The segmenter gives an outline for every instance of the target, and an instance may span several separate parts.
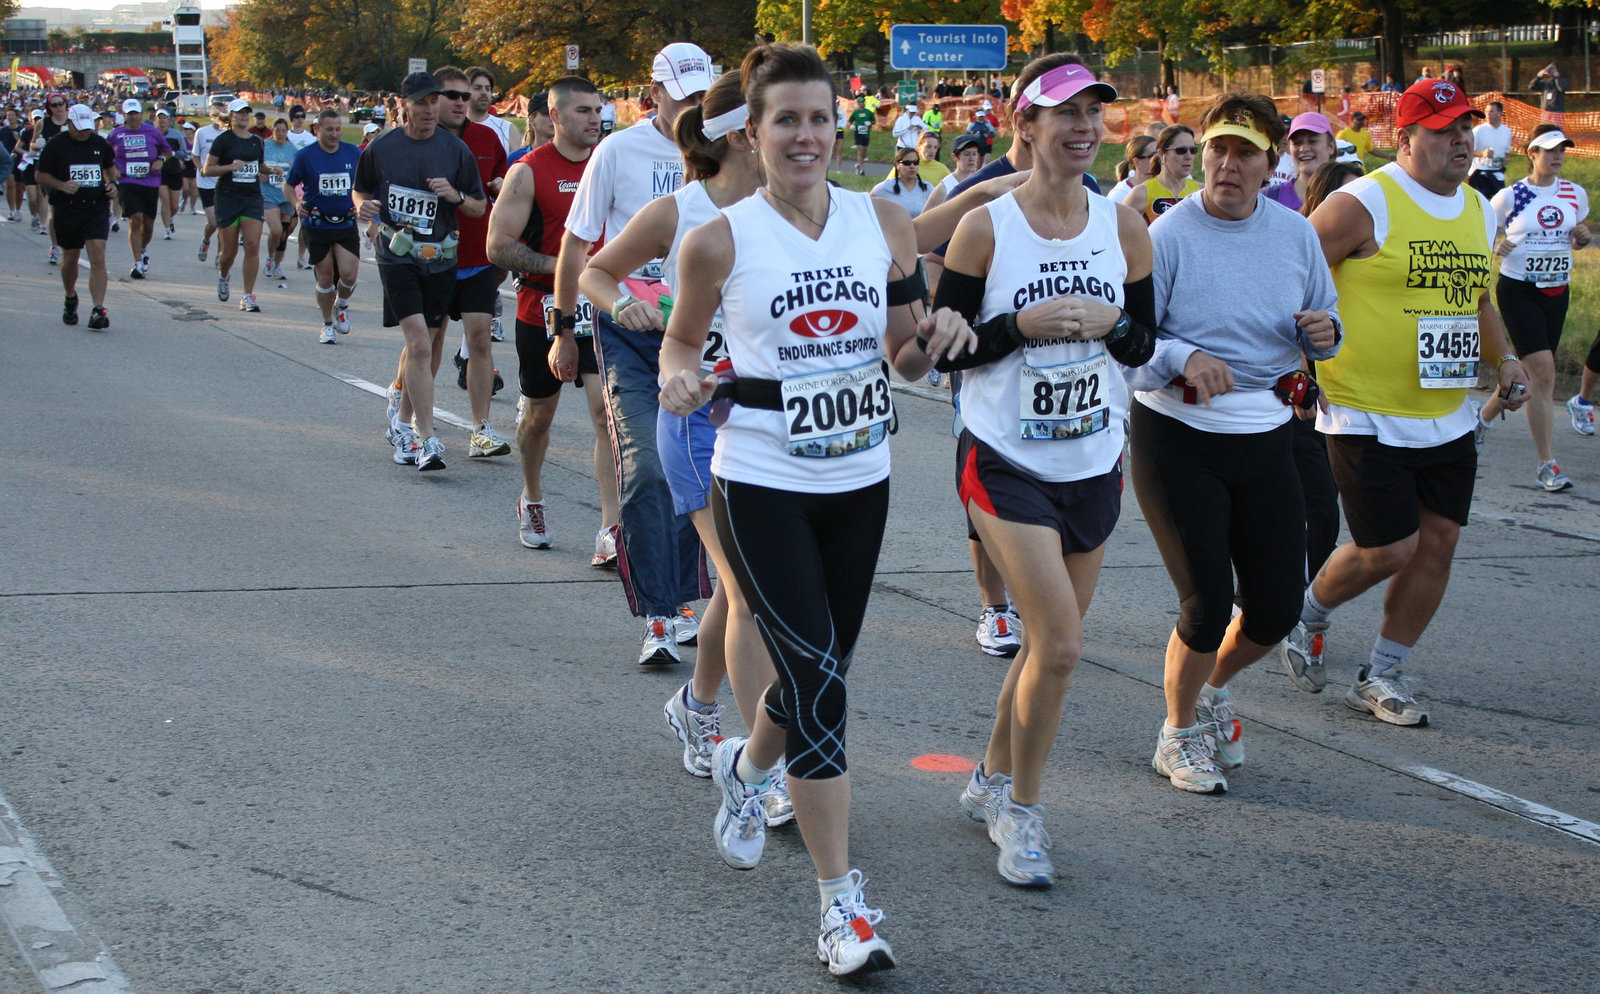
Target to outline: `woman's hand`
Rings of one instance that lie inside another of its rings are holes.
[[[660,407],[679,417],[687,417],[710,401],[716,387],[716,377],[699,378],[693,371],[684,370],[663,382],[659,395]]]
[[[1055,297],[1018,313],[1017,326],[1024,336],[1033,339],[1071,338],[1089,340],[1101,338],[1110,332],[1122,315],[1121,309],[1092,299],[1075,296]]]
[[[1196,350],[1190,357],[1184,368],[1184,378],[1195,391],[1197,402],[1209,406],[1209,398],[1231,392],[1234,387],[1234,378],[1230,368],[1224,361]]]
[[[930,315],[919,320],[917,333],[925,353],[937,363],[942,359],[954,360],[963,354],[969,354],[976,350],[977,337],[967,321],[959,312],[947,307],[938,309]]]

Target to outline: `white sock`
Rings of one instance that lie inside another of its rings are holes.
[[[1301,622],[1307,624],[1325,624],[1330,616],[1332,609],[1320,603],[1314,595],[1314,584],[1309,584],[1306,589],[1300,618]]]
[[[830,879],[818,879],[818,886],[822,912],[826,913],[835,898],[851,890],[851,876],[847,874],[841,877]]]
[[[1364,680],[1384,676],[1406,662],[1413,648],[1387,639],[1380,635],[1376,640],[1365,671],[1359,677]]]
[[[714,705],[714,701],[708,703],[697,700],[692,694],[690,690],[690,685],[686,684],[682,690],[682,698],[683,702],[688,709],[697,713],[702,713],[709,709]]]
[[[746,786],[759,787],[768,783],[770,779],[770,771],[756,767],[750,759],[747,748],[741,747],[736,764],[736,775]]]

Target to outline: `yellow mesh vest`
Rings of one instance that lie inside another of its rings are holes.
[[[1379,252],[1367,259],[1346,259],[1332,269],[1345,336],[1337,357],[1317,363],[1318,379],[1328,399],[1335,404],[1375,414],[1422,418],[1440,418],[1461,408],[1467,389],[1423,389],[1419,369],[1419,319],[1476,315],[1480,299],[1490,286],[1491,270],[1481,199],[1468,190],[1465,208],[1456,220],[1444,221],[1425,212],[1390,177],[1378,172],[1373,177],[1384,194],[1389,214],[1389,232]]]

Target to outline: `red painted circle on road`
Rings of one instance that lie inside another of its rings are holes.
[[[959,756],[944,754],[925,754],[911,760],[910,765],[916,769],[934,772],[967,773],[974,769],[977,764],[974,760]]]

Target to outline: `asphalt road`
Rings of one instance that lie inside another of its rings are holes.
[[[392,377],[399,337],[380,327],[376,270],[364,266],[351,336],[319,346],[309,273],[260,284],[260,315],[215,301],[213,268],[194,259],[200,219],[182,217],[178,241],[155,241],[149,281],[129,282],[126,242],[113,241],[109,332],[61,325],[58,274],[24,223],[0,230],[0,775],[0,910],[17,942],[0,941],[0,991],[132,991],[138,994],[808,991],[835,987],[812,954],[817,905],[809,863],[792,827],[775,833],[757,870],[727,870],[710,844],[714,788],[683,773],[659,709],[689,668],[642,672],[633,663],[641,634],[614,575],[587,565],[598,512],[583,405],[569,393],[556,422],[546,481],[556,548],[534,553],[516,542],[516,457],[468,461],[465,430],[446,428],[447,471],[425,475],[393,464],[381,434],[383,400],[360,387]],[[1577,438],[1557,416],[1558,456],[1578,487],[1558,496],[1536,490],[1527,429],[1514,417],[1492,434],[1446,602],[1408,668],[1433,716],[1426,730],[1387,727],[1342,706],[1342,690],[1371,645],[1380,597],[1370,593],[1334,616],[1328,693],[1301,694],[1269,659],[1235,683],[1250,755],[1223,798],[1182,794],[1150,771],[1164,647],[1177,604],[1135,502],[1127,499],[1088,622],[1087,657],[1072,689],[1044,791],[1060,882],[1051,892],[1016,892],[996,878],[993,847],[955,804],[966,774],[914,769],[920,755],[980,756],[1003,666],[974,647],[975,595],[953,482],[949,405],[914,391],[900,393],[891,525],[852,678],[853,855],[903,966],[858,986],[893,991],[1586,991],[1600,988],[1600,690],[1594,675],[1600,588],[1600,440]],[[446,370],[439,406],[465,417],[466,401]],[[497,425],[509,434],[514,405],[508,392],[494,402]],[[496,363],[514,385],[516,354],[505,344]]]

